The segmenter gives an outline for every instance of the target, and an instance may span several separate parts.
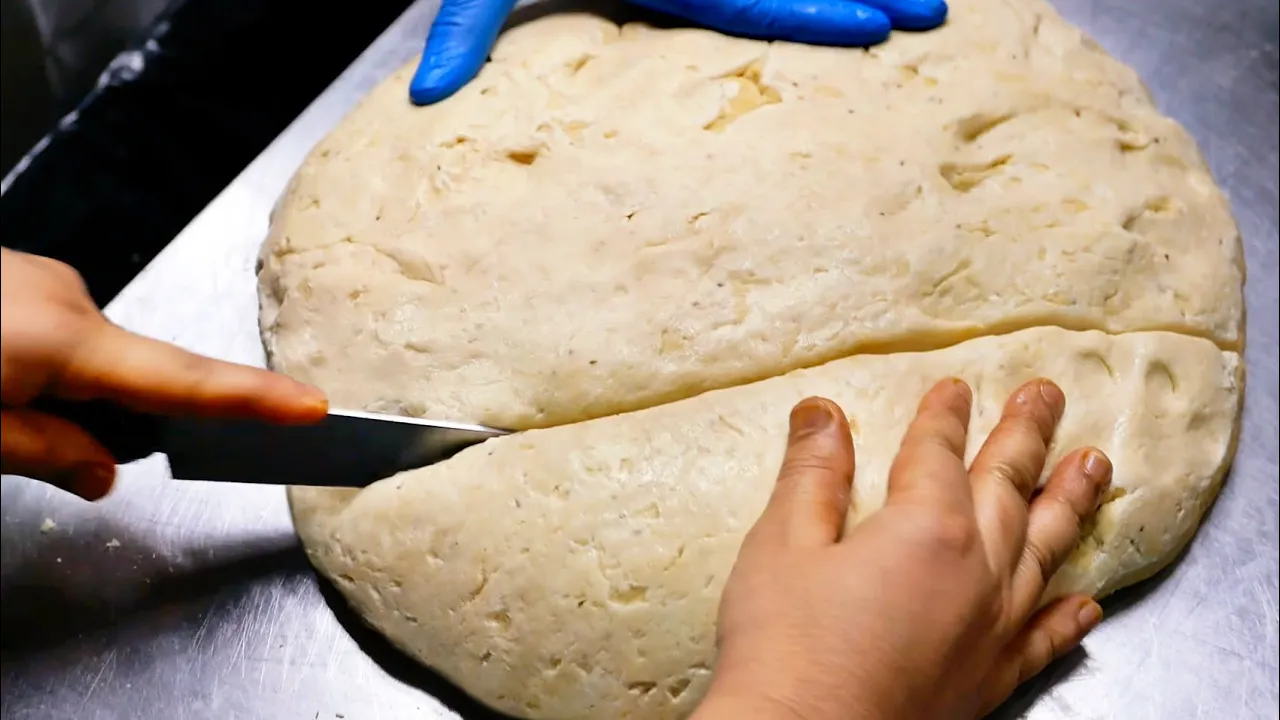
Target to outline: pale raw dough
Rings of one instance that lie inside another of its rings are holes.
[[[872,53],[736,40],[704,31],[624,32],[594,18],[558,17],[510,33],[478,80],[449,102],[421,111],[404,101],[411,65],[375,90],[307,159],[276,214],[264,253],[262,323],[274,366],[326,389],[336,405],[488,423],[515,429],[558,424],[635,409],[812,365],[857,351],[939,347],[969,335],[1043,324],[1108,330],[1169,329],[1204,336],[1234,350],[1241,344],[1242,252],[1230,210],[1186,132],[1154,110],[1134,73],[1109,59],[1035,0],[956,2],[950,24],[940,32],[899,36]],[[719,131],[703,129],[734,108],[744,113]],[[750,109],[762,93],[782,100]]]
[[[1243,262],[1236,226],[1192,139],[1155,110],[1135,73],[1104,54],[1039,0],[953,0],[949,24],[938,32],[899,35],[871,52],[743,41],[697,30],[660,31],[579,16],[552,17],[507,33],[479,78],[452,100],[423,110],[404,102],[409,66],[378,87],[309,157],[276,209],[260,268],[263,337],[274,367],[326,389],[337,406],[538,429],[485,444],[444,463],[354,492],[291,489],[295,523],[313,561],[375,628],[481,700],[522,717],[681,717],[701,697],[712,661],[715,604],[743,533],[757,516],[777,472],[789,406],[809,393],[836,399],[853,418],[859,458],[856,516],[876,509],[896,443],[925,387],[947,374],[967,378],[977,392],[971,449],[989,432],[1005,396],[1021,381],[1043,374],[1062,384],[1069,401],[1054,453],[1091,443],[1116,462],[1115,491],[1050,591],[1105,594],[1164,568],[1192,534],[1231,460],[1242,381]]]
[[[469,449],[446,463],[397,476],[337,502],[327,492],[293,490],[293,517],[314,564],[333,580],[359,613],[403,650],[441,672],[478,698],[508,713],[537,718],[664,718],[685,716],[704,692],[713,660],[715,607],[743,536],[763,508],[781,462],[789,407],[809,394],[830,397],[849,414],[857,453],[853,515],[860,518],[882,505],[889,466],[919,399],[931,383],[952,374],[970,382],[975,394],[968,453],[970,460],[997,420],[1004,401],[1020,383],[1042,375],[1056,380],[1069,399],[1049,460],[1087,443],[1103,449],[1115,463],[1113,487],[1081,545],[1052,582],[1047,597],[1078,591],[1100,596],[1152,574],[1168,563],[1191,537],[1232,456],[1242,374],[1240,357],[1205,340],[1171,333],[1135,333],[1122,335],[1037,328],[922,353],[856,356],[792,374],[627,414],[516,434]]]

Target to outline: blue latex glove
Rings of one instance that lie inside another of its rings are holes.
[[[836,46],[870,46],[884,41],[892,29],[927,30],[943,24],[948,10],[944,0],[736,0],[630,0],[635,4],[684,19],[729,34],[754,38]],[[486,60],[516,0],[444,0],[430,30],[423,57],[410,85],[409,96],[416,105],[428,105],[449,97],[476,76]]]

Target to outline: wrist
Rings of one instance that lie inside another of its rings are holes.
[[[720,666],[704,698],[690,720],[809,720],[882,720],[893,715],[885,715],[882,708],[876,708],[874,703],[868,704],[863,694],[856,689],[857,683],[845,683],[840,688],[827,687],[821,682],[807,682],[795,676],[788,678],[774,672],[762,674],[771,680],[760,681],[761,673],[744,673],[741,668]]]
[[[821,720],[809,718],[798,709],[791,706],[787,703],[762,693],[736,693],[718,692],[713,689],[707,695],[692,715],[691,720],[739,720],[744,717],[754,720]]]

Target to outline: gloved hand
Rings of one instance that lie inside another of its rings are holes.
[[[630,0],[637,5],[682,18],[728,34],[754,38],[836,46],[870,46],[884,41],[892,30],[930,30],[944,23],[948,9],[945,0],[724,0]],[[475,77],[485,62],[516,0],[444,0],[429,33],[423,57],[410,85],[409,96],[416,105],[430,105],[450,96]]]

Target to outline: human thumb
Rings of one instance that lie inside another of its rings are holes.
[[[788,443],[775,488],[760,523],[771,530],[781,542],[795,546],[817,546],[835,542],[841,534],[848,509],[855,460],[850,428],[842,410],[833,401],[814,397],[802,401],[794,407],[790,415]]]
[[[73,493],[87,500],[97,500],[109,493],[113,485],[116,471],[115,459],[99,442],[81,428],[59,417],[32,410],[15,408],[0,411],[0,471],[44,481]]]

